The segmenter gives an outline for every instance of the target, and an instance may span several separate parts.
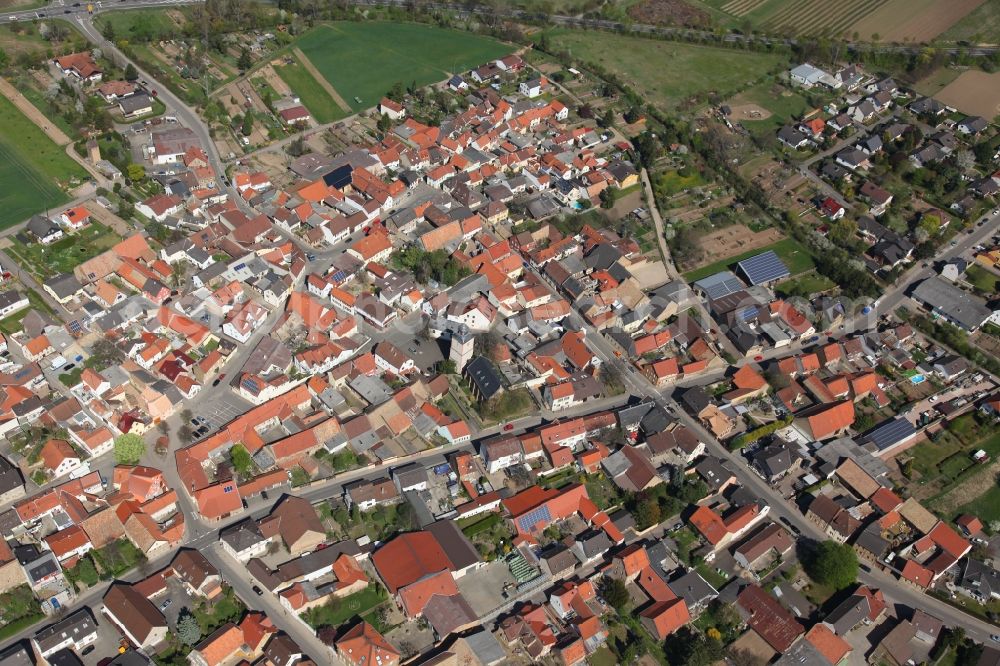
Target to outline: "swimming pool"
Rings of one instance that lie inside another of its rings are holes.
[[[921,374],[917,374],[910,377],[911,383],[915,385],[922,383],[926,380],[925,376]]]

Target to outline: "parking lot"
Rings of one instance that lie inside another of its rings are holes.
[[[94,606],[92,613],[97,623],[97,639],[93,646],[94,650],[85,655],[78,655],[85,666],[95,666],[104,659],[117,657],[118,653],[118,648],[122,635],[116,626],[102,613]]]
[[[253,405],[231,390],[220,386],[207,400],[196,399],[192,411],[195,417],[202,417],[208,421],[212,432],[249,410]]]
[[[437,364],[448,357],[448,343],[440,340],[432,339],[423,339],[407,324],[411,323],[409,316],[406,322],[398,327],[394,326],[385,334],[384,338],[396,346],[406,355],[412,358],[420,372],[433,373]]]

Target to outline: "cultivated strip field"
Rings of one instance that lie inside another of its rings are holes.
[[[988,73],[977,70],[970,70],[963,73],[954,81],[942,89],[935,97],[944,103],[955,108],[964,113],[991,119],[1000,114],[1000,73]]]
[[[721,10],[739,17],[742,17],[757,9],[766,3],[768,0],[732,0],[721,7]]]
[[[779,33],[852,38],[856,32],[860,39],[869,40],[876,36],[882,42],[929,41],[948,30],[980,6],[992,4],[986,0],[697,0],[702,4],[746,22],[758,29]],[[967,27],[962,33],[970,32]]]
[[[891,0],[840,0],[833,2],[826,0],[794,0],[785,3],[783,7],[761,23],[761,28],[771,31],[787,31],[805,35],[813,34],[818,35],[840,36],[846,33],[850,35],[853,25]]]
[[[946,31],[982,4],[985,0],[891,0],[876,11],[869,14],[865,19],[858,22],[853,29],[857,31],[862,39],[871,39],[876,33],[882,42],[902,42],[906,41],[919,42],[929,41]]]

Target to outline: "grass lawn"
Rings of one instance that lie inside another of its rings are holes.
[[[781,283],[776,289],[782,294],[792,296],[797,295],[805,297],[811,294],[825,291],[836,287],[836,283],[824,276],[817,273],[810,273]]]
[[[658,197],[669,197],[684,190],[704,185],[706,182],[699,172],[695,169],[688,167],[686,170],[688,175],[681,175],[678,170],[672,170],[664,172],[658,175],[652,184]]]
[[[134,9],[127,11],[118,11],[101,13],[93,21],[104,35],[107,25],[113,26],[116,40],[145,41],[168,39],[179,34],[181,26],[171,17],[169,13],[160,9]]]
[[[725,575],[720,574],[712,567],[704,563],[697,565],[696,570],[703,578],[717,590],[722,588],[730,579],[730,577]]]
[[[59,185],[86,178],[86,171],[65,154],[64,149],[53,142],[9,101],[4,97],[0,97],[0,123],[5,128],[0,137],[0,183],[7,183],[7,187],[0,188],[0,228],[5,228],[24,221],[33,214],[57,207],[69,199]]]
[[[646,100],[665,109],[673,109],[692,96],[713,93],[726,97],[738,89],[785,65],[786,58],[780,55],[735,51],[730,49],[662,41],[620,35],[608,32],[556,30],[551,33],[551,43],[563,49],[570,50],[575,58],[598,65],[618,75]]]
[[[426,85],[446,79],[450,73],[461,72],[510,53],[513,47],[495,40],[461,31],[449,30],[421,24],[378,22],[339,22],[316,27],[304,35],[295,43],[355,111],[373,107],[395,83]]]
[[[316,607],[307,611],[302,617],[307,623],[315,629],[327,626],[337,627],[354,617],[366,614],[388,599],[382,587],[374,583],[363,590],[338,600],[334,600],[323,606]]]
[[[913,460],[912,466],[921,476],[921,481],[937,477],[953,469],[948,460],[956,457],[963,458],[962,465],[955,464],[955,467],[969,467],[970,455],[975,449],[982,448],[993,458],[1000,453],[1000,433],[991,433],[987,430],[982,432],[978,428],[967,433],[960,431],[960,436],[950,429],[943,432],[936,441],[923,441],[906,452]],[[971,415],[967,415],[966,422],[973,423]]]
[[[793,276],[814,269],[814,263],[807,249],[792,238],[786,238],[773,244],[730,257],[685,273],[683,277],[689,282],[693,282],[718,272],[729,269],[738,262],[769,250],[773,250],[785,264]]]
[[[591,666],[616,666],[617,660],[614,654],[606,646],[602,646],[589,656],[588,663]]]
[[[967,269],[965,279],[970,284],[976,289],[987,294],[994,294],[997,290],[997,285],[999,280],[997,276],[981,266],[973,264]]]
[[[24,243],[15,237],[9,251],[17,257],[20,263],[34,275],[44,278],[71,271],[80,264],[109,249],[121,240],[120,236],[104,225],[94,222],[79,232],[73,233],[48,246],[37,243]]]
[[[994,484],[984,493],[974,500],[960,507],[954,514],[959,515],[965,513],[969,513],[979,518],[985,524],[996,520],[1000,520],[1000,486]]]
[[[299,98],[315,119],[317,123],[324,124],[338,120],[346,115],[338,104],[332,99],[327,91],[317,83],[315,79],[295,57],[295,62],[289,65],[275,66],[274,70],[294,92]]]
[[[747,130],[757,135],[773,133],[792,119],[801,118],[810,107],[806,99],[796,92],[770,82],[765,82],[747,90],[736,98],[741,103],[753,103],[771,112],[771,116],[765,119],[757,120],[740,117],[732,117],[732,121],[742,123]]]
[[[0,321],[0,331],[7,334],[12,334],[22,330],[21,322],[26,315],[34,309],[53,315],[53,310],[40,294],[35,291],[30,289],[25,290],[30,306],[12,314]]]
[[[0,627],[0,640],[4,640],[22,632],[24,630],[38,622],[42,621],[46,617],[43,613],[39,612],[13,621]]]

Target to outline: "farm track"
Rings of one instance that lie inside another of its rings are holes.
[[[352,113],[352,109],[346,101],[299,48],[295,47],[292,51],[302,65],[316,81],[347,114]]]

